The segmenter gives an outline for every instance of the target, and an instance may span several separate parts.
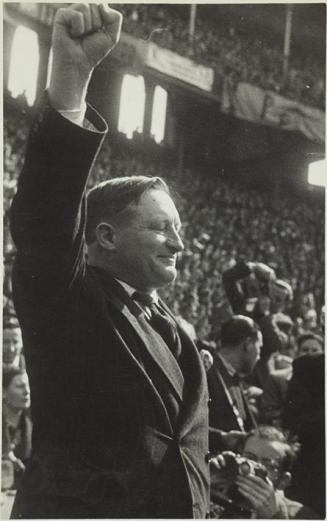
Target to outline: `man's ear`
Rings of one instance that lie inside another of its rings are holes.
[[[96,235],[98,244],[103,248],[109,251],[113,251],[115,248],[115,230],[114,228],[111,224],[103,222],[99,223],[96,227]]]
[[[248,337],[244,339],[242,343],[243,350],[247,352],[252,343],[252,339],[249,337]]]
[[[278,482],[277,488],[280,490],[285,490],[290,484],[292,480],[292,476],[290,472],[283,472]]]

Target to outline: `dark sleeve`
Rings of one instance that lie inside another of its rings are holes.
[[[262,333],[263,339],[263,347],[261,353],[261,360],[267,361],[272,353],[276,352],[281,350],[282,346],[282,341],[283,333],[279,330],[278,326],[274,323],[270,314],[268,315],[263,315],[257,318],[257,322],[259,326]]]
[[[45,93],[40,103],[30,132],[23,169],[18,182],[18,187],[11,209],[11,232],[17,249],[16,270],[20,268],[40,286],[46,282],[52,286],[52,291],[56,290],[57,284],[70,284],[81,260],[84,256],[85,196],[85,186],[95,158],[106,131],[106,124],[93,109],[89,108],[85,117],[100,131],[87,130],[70,122],[51,107]]]
[[[241,286],[240,281],[247,277],[251,273],[248,267],[245,262],[239,261],[236,265],[229,269],[225,271],[222,275],[222,279],[225,291],[228,299],[234,314],[245,314],[245,298]]]
[[[283,415],[284,426],[300,436],[301,440],[305,439],[309,439],[324,432],[324,412],[325,408],[324,397],[324,355],[305,355],[294,360],[293,365],[293,375],[289,383]],[[314,396],[317,392],[318,396]]]
[[[267,379],[263,388],[263,393],[260,399],[260,411],[261,419],[262,423],[271,423],[272,421],[277,419],[280,420],[282,409],[282,399],[281,390],[278,384],[278,380],[272,375],[269,375],[268,379]]]

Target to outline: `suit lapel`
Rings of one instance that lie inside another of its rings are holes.
[[[181,436],[186,435],[189,429],[191,429],[195,419],[199,414],[203,414],[207,415],[208,411],[204,411],[204,406],[208,407],[208,397],[207,381],[204,367],[199,355],[196,347],[182,327],[176,322],[177,328],[182,344],[182,352],[183,364],[186,381],[186,391],[184,404],[179,421],[178,428]]]
[[[105,298],[119,310],[123,314],[142,341],[145,348],[151,357],[173,387],[180,401],[183,401],[183,393],[184,377],[175,358],[162,339],[160,335],[153,330],[148,324],[144,316],[144,313],[137,303],[133,301],[123,287],[119,283],[103,270],[96,268],[97,277],[101,279],[101,286],[105,293]],[[151,381],[145,371],[144,372],[150,382]]]
[[[179,429],[181,435],[185,435],[194,423],[194,419],[200,414],[208,415],[208,401],[209,397],[206,374],[202,360],[194,343],[186,332],[175,319],[170,310],[164,302],[160,300],[160,304],[170,316],[176,325],[177,329],[182,345],[183,361],[184,371],[186,379],[186,387],[187,391],[183,410],[180,418]],[[205,412],[204,405],[207,409]]]

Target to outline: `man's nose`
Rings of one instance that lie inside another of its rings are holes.
[[[180,252],[184,250],[184,244],[178,231],[176,230],[171,230],[171,231],[168,237],[168,243],[171,248],[175,248],[174,249],[176,252]]]

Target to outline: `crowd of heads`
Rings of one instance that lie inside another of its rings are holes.
[[[89,187],[110,178],[135,175],[160,176],[178,193],[177,205],[182,221],[182,237],[185,249],[178,257],[178,276],[173,283],[161,291],[163,297],[176,315],[181,315],[194,325],[199,340],[211,340],[216,337],[222,323],[231,313],[222,282],[222,273],[241,259],[263,262],[275,270],[278,280],[288,282],[295,297],[287,305],[296,335],[318,329],[324,302],[324,208],[322,204],[312,204],[288,193],[272,199],[271,194],[222,181],[221,178],[207,178],[203,172],[187,169],[182,172],[161,160],[155,161],[144,154],[132,153],[127,143],[114,146],[106,140],[94,166]],[[5,113],[4,139],[4,317],[14,316],[10,275],[14,251],[9,229],[9,206],[16,188],[17,178],[21,168],[28,131],[28,119],[14,106]],[[94,197],[95,192],[91,192],[90,199]]]
[[[319,62],[316,55],[292,47],[287,76],[283,76],[283,53],[282,42],[276,38],[275,42],[264,37],[259,37],[257,31],[250,29],[246,33],[237,18],[227,23],[221,22],[216,18],[202,18],[200,13],[196,16],[194,35],[190,37],[189,32],[189,6],[185,6],[184,10],[175,6],[137,4],[121,6],[124,17],[124,30],[139,38],[156,43],[161,46],[202,64],[212,67],[220,80],[228,78],[236,85],[240,81],[247,82],[267,90],[271,90],[292,99],[317,107],[325,107],[325,87],[324,54]]]

